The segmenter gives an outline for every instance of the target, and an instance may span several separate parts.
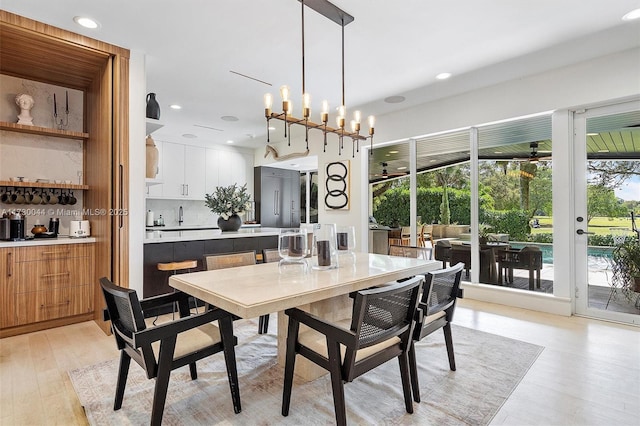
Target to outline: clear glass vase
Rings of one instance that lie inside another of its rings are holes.
[[[307,236],[305,231],[298,229],[282,229],[279,236],[278,245],[279,254],[282,259],[279,262],[279,271],[282,273],[306,273],[308,266],[305,257],[307,254]]]
[[[336,239],[336,224],[315,224],[313,234],[313,244],[314,244],[312,268],[316,270],[324,270],[338,267],[338,261]]]

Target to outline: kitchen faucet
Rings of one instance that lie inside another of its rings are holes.
[[[183,223],[183,207],[181,206],[179,206],[178,218],[178,222],[179,226]]]

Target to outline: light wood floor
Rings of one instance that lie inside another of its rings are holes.
[[[494,425],[639,425],[640,414],[640,328],[576,317],[569,318],[470,300],[461,300],[455,314],[454,323],[464,326],[544,346],[543,352],[494,419]],[[93,322],[87,322],[0,340],[0,425],[82,425],[87,423],[67,374],[68,370],[114,358],[118,355],[113,337],[104,335]]]

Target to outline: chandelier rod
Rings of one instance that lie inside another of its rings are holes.
[[[344,55],[345,49],[345,44],[344,39],[345,41],[344,32],[344,28],[345,24],[343,19],[341,27],[342,45],[342,104],[346,109],[345,96],[345,53]]]
[[[302,33],[302,92],[303,96],[306,93],[305,88],[305,25],[304,14],[305,4],[304,0],[301,0],[301,11]]]

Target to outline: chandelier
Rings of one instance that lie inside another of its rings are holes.
[[[368,116],[369,136],[360,135],[361,123],[361,111],[354,111],[353,118],[350,122],[350,127],[346,128],[346,117],[344,73],[344,27],[353,21],[354,17],[339,8],[326,0],[299,0],[301,4],[302,40],[302,118],[293,117],[293,109],[289,87],[285,85],[281,86],[280,91],[282,102],[282,113],[272,112],[273,97],[270,93],[264,94],[265,116],[267,123],[267,143],[270,143],[270,120],[274,119],[284,121],[284,135],[288,140],[288,145],[291,146],[291,125],[303,125],[305,129],[305,139],[307,150],[309,146],[308,139],[309,129],[320,129],[324,135],[324,142],[323,151],[326,152],[328,132],[339,136],[338,148],[340,156],[344,148],[344,138],[350,138],[352,142],[352,156],[355,157],[355,152],[359,152],[360,142],[370,139],[371,147],[370,154],[373,155],[373,140],[375,120],[374,115]],[[305,64],[304,19],[305,5],[341,26],[342,44],[342,104],[337,108],[336,127],[329,126],[329,105],[327,100],[323,100],[319,123],[311,121],[311,96],[305,89]]]

